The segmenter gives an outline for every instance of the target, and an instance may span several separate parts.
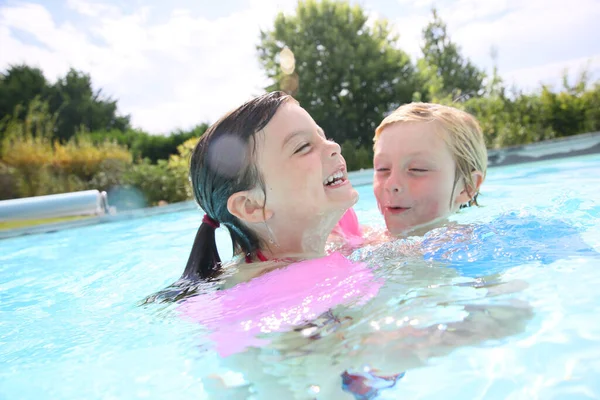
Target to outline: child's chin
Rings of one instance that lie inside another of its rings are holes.
[[[411,229],[411,227],[406,225],[401,225],[397,223],[387,223],[386,226],[389,233],[393,235],[400,235]]]
[[[408,221],[400,216],[396,215],[397,216],[389,216],[386,219],[386,226],[389,233],[393,235],[402,235],[406,234],[415,228],[418,224],[413,223],[413,221]]]
[[[359,195],[357,191],[353,188],[350,188],[350,189],[344,196],[339,198],[335,203],[340,206],[344,207],[349,208],[353,207],[358,201],[359,199]]]
[[[353,188],[352,191],[351,199],[351,203],[350,207],[354,206],[358,201],[359,199],[359,194],[357,190]]]

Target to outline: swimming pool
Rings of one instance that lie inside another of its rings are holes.
[[[371,345],[352,349],[356,363],[377,367],[381,354],[400,348],[396,372],[407,373],[393,388],[382,391],[379,398],[445,398],[469,399],[600,398],[600,293],[600,257],[600,156],[596,155],[490,169],[480,200],[484,207],[460,213],[453,220],[470,226],[471,244],[458,241],[454,232],[437,231],[425,239],[417,238],[354,251],[352,258],[374,264],[377,277],[385,280],[386,290],[366,305],[353,307],[354,319],[337,330],[321,330],[322,339],[301,343],[312,359],[305,363],[318,377],[319,365],[345,355],[343,347],[332,339],[341,331],[350,339],[375,335]],[[0,241],[0,399],[134,399],[207,398],[201,376],[224,367],[203,327],[177,315],[176,305],[156,304],[140,307],[140,301],[179,278],[203,213],[182,212],[8,239]],[[423,338],[378,335],[396,324],[417,330],[427,326],[440,326],[464,319],[463,304],[482,307],[517,304],[531,306],[532,313],[512,333],[473,344],[459,345],[440,351],[428,349]],[[298,361],[303,355],[273,363],[274,345],[252,350],[257,355],[254,368],[266,371],[267,380],[301,382]],[[382,225],[370,186],[361,186],[357,213],[362,223]],[[219,247],[223,255],[229,248],[226,232],[218,231]],[[303,338],[280,336],[277,351]],[[243,385],[238,391],[223,392],[215,398],[231,398],[249,388]],[[316,390],[309,378],[302,384],[308,396]],[[423,249],[420,258],[408,253],[416,245]],[[353,398],[340,389],[340,398]],[[495,297],[485,295],[500,288]]]

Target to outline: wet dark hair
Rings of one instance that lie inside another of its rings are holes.
[[[273,117],[281,105],[293,98],[283,92],[271,92],[252,99],[224,116],[207,130],[197,144],[192,154],[190,164],[190,178],[195,199],[206,215],[197,232],[187,264],[181,278],[195,280],[205,280],[216,277],[220,273],[221,262],[217,249],[215,237],[215,228],[220,225],[226,226],[231,236],[235,254],[253,255],[259,248],[260,242],[258,236],[227,210],[227,201],[231,195],[240,191],[251,190],[258,185],[264,189],[264,184],[254,161],[256,146],[255,134],[263,129]]]

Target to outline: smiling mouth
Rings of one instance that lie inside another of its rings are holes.
[[[340,169],[329,176],[323,181],[323,185],[328,188],[332,188],[341,186],[348,182],[347,176],[344,170]]]

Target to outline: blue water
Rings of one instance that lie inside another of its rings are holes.
[[[258,389],[269,380],[306,386],[306,397],[325,373],[337,378],[331,355],[375,367],[384,365],[384,356],[402,347],[398,357],[386,361],[396,373],[407,372],[394,388],[383,390],[379,398],[473,399],[600,398],[600,293],[600,156],[589,156],[491,169],[480,196],[482,207],[462,211],[451,219],[459,226],[434,230],[424,237],[405,239],[357,250],[350,258],[369,262],[387,285],[378,298],[355,312],[352,324],[341,327],[348,341],[378,336],[391,321],[408,321],[415,330],[463,320],[465,304],[482,307],[504,306],[505,312],[491,311],[505,326],[515,326],[499,337],[486,330],[489,322],[485,316],[467,331],[491,339],[441,348],[427,346],[429,335],[418,339],[393,336],[349,355],[324,330],[323,339],[302,344],[310,353],[305,362],[311,370],[300,373],[299,358],[272,360],[273,349],[252,349],[254,369],[265,371],[264,382],[254,382]],[[167,286],[181,276],[202,212],[182,212],[0,241],[0,399],[124,399],[237,398],[231,389],[209,397],[202,378],[213,371],[221,372],[228,366],[215,354],[203,328],[178,317],[170,304],[139,305],[149,295]],[[359,187],[361,199],[356,208],[361,223],[383,227],[370,186]],[[218,230],[219,247],[224,255],[231,248],[225,231]],[[514,310],[529,308],[532,314],[526,318]],[[284,334],[278,352],[289,344]],[[340,389],[338,398],[354,398]],[[264,392],[256,391],[255,398],[264,398]]]

